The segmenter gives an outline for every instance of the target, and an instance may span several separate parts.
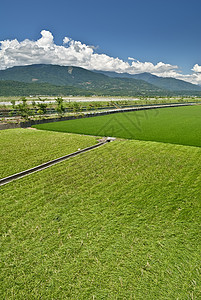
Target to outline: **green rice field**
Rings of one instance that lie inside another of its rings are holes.
[[[201,212],[200,202],[201,196],[201,148],[143,141],[117,140],[101,147],[31,175],[2,186],[0,191],[1,237],[0,251],[1,255],[0,299],[145,299],[201,299],[201,240],[200,236]],[[15,139],[10,139],[10,147],[15,147]],[[29,130],[34,139],[36,132]],[[10,134],[16,135],[16,130],[11,130]],[[67,135],[72,143],[73,135]],[[38,130],[38,138],[42,132]]]
[[[201,129],[201,106],[192,106],[125,113],[39,125],[35,127],[46,130],[12,129],[0,132],[0,166],[1,178],[24,170],[36,165],[97,143],[97,136],[115,136],[120,138],[99,148],[92,150],[43,170],[1,186],[0,191],[0,257],[0,299],[93,299],[135,299],[140,300],[201,299]]]
[[[41,131],[37,130],[25,129],[11,129],[9,130],[2,130],[0,133],[0,178],[1,178],[20,172],[48,161],[73,152],[86,147],[96,144],[96,138],[91,136],[87,136],[56,132]]]
[[[120,113],[102,116],[72,120],[43,124],[34,126],[34,127],[45,130],[76,133],[83,134],[103,136],[111,136],[129,139],[152,141],[184,145],[196,146],[201,147],[201,105],[195,106],[164,108],[140,111],[136,111],[125,113]]]

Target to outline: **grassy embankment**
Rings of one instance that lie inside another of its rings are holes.
[[[78,150],[78,148],[82,149],[91,145],[96,144],[96,138],[94,137],[80,135],[70,134],[55,132],[41,131],[26,129],[12,129],[10,130],[5,130],[0,132],[0,178],[2,178],[22,171],[40,164],[59,157],[73,152]]]
[[[65,132],[82,133],[91,135],[112,136],[129,139],[157,141],[161,142],[194,146],[201,146],[201,106],[182,107],[166,108],[151,110],[138,111],[126,113],[121,113],[91,118],[81,119],[36,125],[35,127],[41,129]]]
[[[1,299],[159,299],[197,299],[201,298],[200,287],[200,260],[200,241],[201,157],[201,148],[140,141],[116,141],[47,169],[1,187],[1,230],[2,234],[1,255]],[[15,147],[15,142],[9,145]]]

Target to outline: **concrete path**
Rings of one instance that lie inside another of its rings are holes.
[[[47,162],[32,168],[10,176],[0,179],[0,186],[4,185],[12,181],[23,177],[33,173],[39,171],[43,170],[56,164],[66,160],[72,157],[76,156],[80,154],[99,147],[109,142],[114,140],[114,138],[106,138],[106,139],[102,141],[97,144],[83,149],[72,153],[61,157]]]

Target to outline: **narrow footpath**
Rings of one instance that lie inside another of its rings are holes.
[[[88,147],[72,153],[53,160],[47,162],[39,165],[27,170],[23,171],[19,173],[14,174],[10,176],[0,179],[0,186],[4,185],[10,182],[31,174],[36,172],[39,171],[43,170],[56,164],[83,153],[97,148],[104,145],[109,142],[113,141],[115,139],[113,138],[109,138],[109,137],[95,145]]]

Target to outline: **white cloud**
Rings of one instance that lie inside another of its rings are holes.
[[[201,73],[201,66],[200,66],[197,64],[196,63],[192,69],[192,71],[199,73]]]
[[[197,63],[193,68],[193,74],[189,75],[184,75],[180,73],[178,66],[160,62],[154,65],[152,62],[141,62],[131,57],[127,59],[131,61],[130,63],[117,58],[111,57],[105,54],[99,54],[95,53],[96,47],[72,40],[68,37],[64,37],[63,41],[63,45],[56,45],[54,42],[54,38],[51,32],[42,29],[41,34],[41,38],[36,41],[32,41],[27,39],[19,43],[16,39],[12,40],[5,40],[0,42],[0,69],[5,69],[10,67],[22,65],[39,64],[43,63],[48,64],[56,64],[66,66],[77,66],[92,70],[96,70],[113,71],[121,73],[126,72],[132,74],[136,74],[146,72],[165,77],[171,77],[183,80],[197,84],[201,84],[201,67]]]
[[[34,43],[37,45],[37,46],[42,48],[47,49],[51,47],[54,47],[53,36],[51,32],[44,30],[42,30],[41,33],[42,37]],[[28,42],[27,43],[30,41],[26,40],[24,40]]]
[[[145,63],[138,61],[133,61],[131,65],[132,66],[133,72],[141,73],[144,72],[154,73],[159,75],[165,72],[169,73],[170,72],[175,70],[178,69],[178,66],[171,65],[169,64],[165,64],[162,62],[160,62],[155,65],[153,63],[149,62],[143,62]]]
[[[67,44],[70,40],[70,38],[66,37],[63,39],[63,44]]]

